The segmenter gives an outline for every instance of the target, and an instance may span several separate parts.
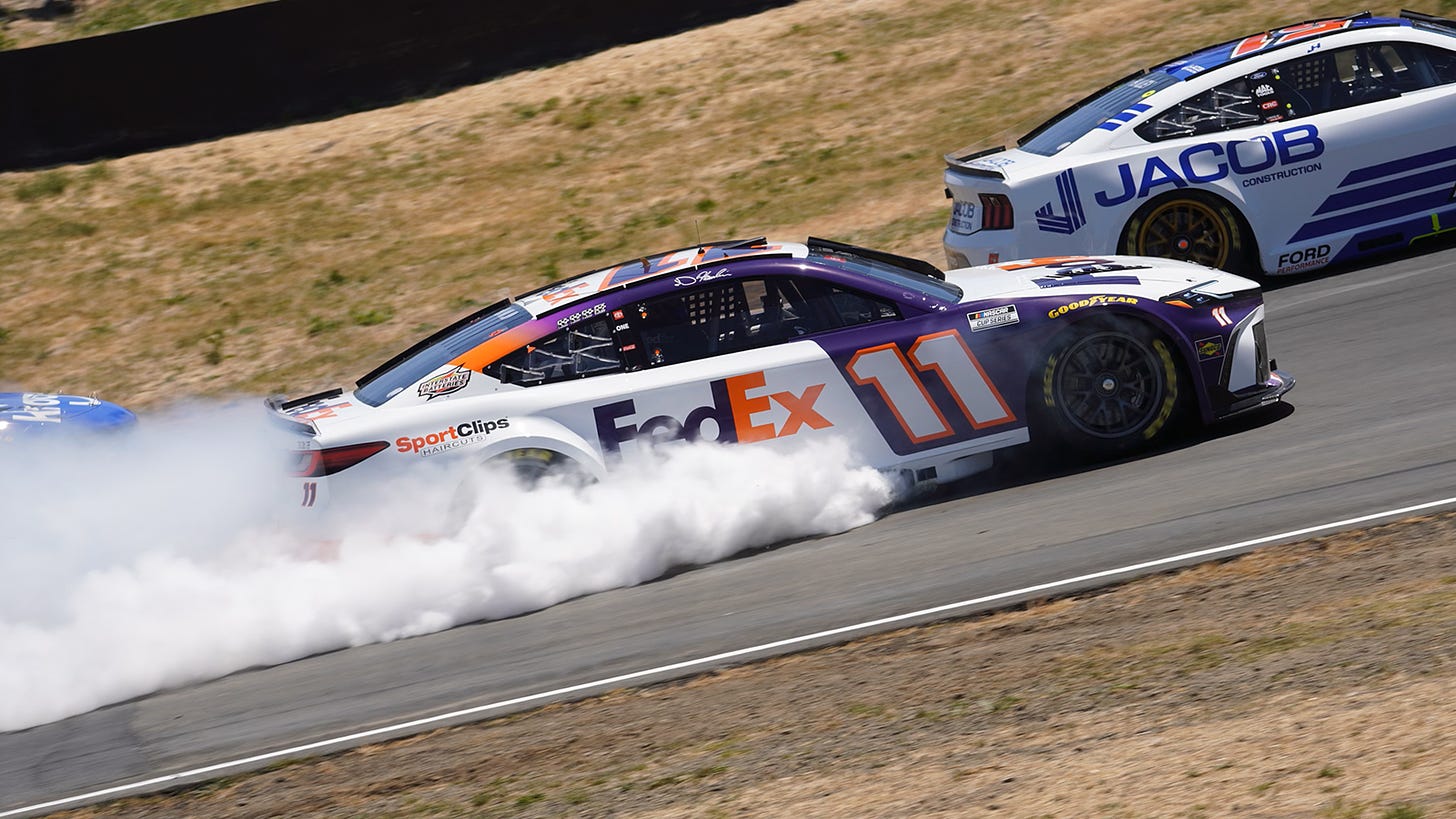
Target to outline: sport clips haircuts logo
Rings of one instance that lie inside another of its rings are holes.
[[[452,426],[438,432],[420,436],[401,436],[395,440],[396,449],[402,453],[412,453],[427,457],[468,445],[477,436],[484,437],[497,430],[509,428],[509,419],[502,418],[494,420],[475,420]]]

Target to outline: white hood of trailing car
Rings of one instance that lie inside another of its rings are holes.
[[[1074,264],[1080,257],[1038,260],[1047,264],[1035,265],[1027,261],[963,268],[946,272],[946,280],[964,290],[962,303],[997,297],[1068,295],[1090,293],[1124,293],[1154,298],[1180,292],[1196,285],[1208,292],[1229,293],[1259,288],[1258,282],[1202,265],[1159,258],[1109,255],[1085,259],[1084,268],[1094,274],[1086,283],[1060,284],[1052,289],[1039,286],[1035,280],[1053,278],[1081,269]],[[1108,264],[1120,269],[1106,271],[1106,280],[1098,281],[1101,266]],[[1137,283],[1126,282],[1127,277],[1137,278]]]

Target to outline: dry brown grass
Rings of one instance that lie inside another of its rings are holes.
[[[144,408],[188,394],[293,393],[345,383],[429,330],[504,293],[643,253],[715,238],[763,234],[791,240],[811,233],[871,244],[940,261],[939,234],[947,211],[938,179],[942,153],[969,142],[996,143],[1134,67],[1281,21],[1352,10],[1329,2],[1280,4],[1119,0],[1103,4],[806,0],[790,7],[377,111],[87,165],[0,176],[0,379],[32,388],[95,392]]]
[[[253,4],[260,0],[75,0],[73,14],[59,15],[46,19],[19,13],[19,3],[6,3],[2,6],[9,13],[0,20],[0,48],[16,49],[32,47],[110,33],[140,26],[222,11]]]

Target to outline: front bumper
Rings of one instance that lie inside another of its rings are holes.
[[[1290,375],[1278,370],[1273,370],[1266,381],[1254,387],[1246,389],[1234,394],[1234,399],[1228,407],[1225,417],[1255,409],[1278,401],[1295,386],[1295,379]]]

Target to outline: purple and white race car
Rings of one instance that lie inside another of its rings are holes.
[[[71,395],[23,392],[0,392],[0,443],[51,440],[80,433],[113,432],[129,428],[136,423],[136,416],[130,411],[115,404],[94,398]]]
[[[1035,440],[1058,441],[1092,454],[1116,454],[1161,440],[1186,416],[1208,422],[1277,401],[1294,383],[1272,366],[1265,337],[1263,297],[1256,282],[1191,263],[1136,257],[1038,259],[944,272],[926,262],[825,240],[781,244],[757,239],[685,248],[600,269],[482,309],[415,345],[364,377],[353,391],[334,390],[289,401],[270,399],[271,408],[298,436],[302,505],[313,506],[351,481],[434,459],[507,462],[527,474],[567,467],[601,478],[617,459],[630,458],[653,442],[696,440],[786,446],[831,435],[846,439],[863,462],[922,485],[947,482],[987,468],[995,450]]]

